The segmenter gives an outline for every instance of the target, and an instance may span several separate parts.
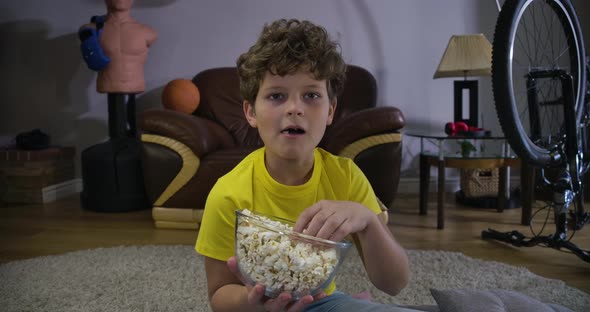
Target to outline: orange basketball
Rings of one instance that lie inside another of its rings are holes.
[[[185,79],[174,79],[167,84],[164,89],[162,95],[162,103],[165,108],[189,114],[192,114],[197,108],[200,102],[200,93],[196,85],[191,80]]]

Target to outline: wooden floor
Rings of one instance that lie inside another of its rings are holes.
[[[29,258],[91,248],[127,245],[172,244],[193,245],[197,235],[196,231],[182,230],[163,230],[154,228],[149,210],[123,213],[99,213],[87,211],[80,208],[78,197],[74,196],[60,201],[44,205],[0,205],[0,262]],[[530,228],[520,225],[520,208],[507,210],[501,214],[492,209],[466,207],[455,204],[453,196],[447,196],[446,211],[446,229],[436,230],[436,214],[434,197],[429,203],[429,216],[418,216],[417,195],[401,195],[396,202],[396,209],[390,214],[390,227],[397,238],[407,249],[428,249],[458,251],[475,258],[498,261],[514,265],[523,266],[535,273],[546,277],[561,279],[569,285],[590,293],[590,265],[573,255],[542,247],[516,248],[492,241],[485,241],[480,238],[481,231],[489,227],[499,230],[507,231],[516,229],[530,236]],[[590,225],[575,234],[573,241],[583,249],[590,249]],[[552,224],[547,227],[552,230]]]

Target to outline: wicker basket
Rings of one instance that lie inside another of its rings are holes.
[[[476,197],[497,196],[499,188],[499,171],[498,167],[493,169],[462,169],[460,177],[460,186],[465,196],[470,198]]]

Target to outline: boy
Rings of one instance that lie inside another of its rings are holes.
[[[308,295],[293,303],[288,293],[281,294],[276,298],[264,297],[264,285],[247,285],[239,273],[234,255],[234,232],[235,210],[245,208],[296,221],[294,230],[322,238],[339,241],[351,234],[359,241],[368,275],[375,286],[387,293],[395,296],[409,281],[409,268],[407,255],[377,215],[381,212],[375,195],[367,179],[351,160],[335,156],[317,147],[324,134],[327,125],[331,124],[337,104],[337,95],[343,88],[346,66],[338,50],[338,45],[330,39],[325,29],[306,21],[290,20],[279,20],[265,26],[257,42],[237,60],[244,114],[249,124],[258,130],[265,147],[251,153],[230,172],[219,180],[209,194],[195,250],[204,255],[210,304],[214,311],[326,311],[401,311],[405,309],[371,303],[335,291],[333,284],[314,297]]]

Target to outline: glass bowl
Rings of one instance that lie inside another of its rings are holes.
[[[315,295],[331,283],[352,244],[348,241],[338,242],[322,239],[292,231],[293,222],[279,218],[246,210],[236,210],[235,243],[235,254],[240,272],[245,279],[253,285],[260,284],[265,286],[265,295],[274,298],[284,291],[291,294],[293,300],[297,300],[308,294]]]

